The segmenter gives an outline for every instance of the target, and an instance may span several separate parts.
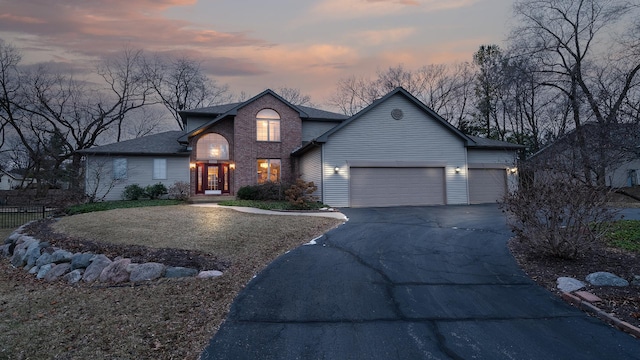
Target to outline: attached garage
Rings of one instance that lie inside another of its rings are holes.
[[[430,205],[442,205],[446,203],[445,192],[445,177],[444,168],[428,167],[350,167],[350,207],[376,207]]]
[[[506,194],[507,188],[507,175],[505,169],[485,169],[487,168],[478,169],[470,168],[468,172],[469,194],[469,199],[471,204],[494,203],[502,198]]]

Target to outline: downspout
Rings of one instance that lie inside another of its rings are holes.
[[[464,146],[465,152],[464,151],[465,160],[464,158],[465,166],[465,175],[466,195],[466,201],[467,205],[470,205],[470,201],[469,182],[469,177],[468,156],[468,146]]]

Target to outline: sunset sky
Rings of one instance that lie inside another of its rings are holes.
[[[473,53],[483,44],[503,44],[508,31],[513,0],[203,0],[0,0],[0,38],[20,48],[24,56],[24,63],[53,62],[60,68],[68,68],[79,74],[95,65],[95,59],[102,55],[128,47],[153,52],[178,52],[200,60],[208,73],[219,82],[229,84],[233,92],[254,95],[267,88],[294,87],[311,96],[314,103],[322,105],[335,89],[338,80],[353,75],[373,76],[377,70],[401,64],[410,69],[430,64],[470,61]]]

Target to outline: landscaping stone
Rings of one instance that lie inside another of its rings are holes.
[[[197,278],[204,279],[208,278],[212,278],[217,277],[223,275],[223,273],[219,271],[215,270],[210,270],[206,271],[202,271],[198,273]]]
[[[628,281],[619,277],[614,274],[607,272],[595,272],[597,273],[592,273],[586,276],[586,281],[595,286],[620,286],[624,287],[629,285]]]
[[[46,274],[43,279],[48,282],[51,282],[56,280],[68,272],[69,272],[71,266],[70,263],[60,263],[62,264],[57,264],[52,267]]]
[[[11,264],[16,267],[23,267],[26,263],[26,256],[27,250],[32,243],[37,242],[35,239],[28,237],[29,238],[17,244],[14,250],[13,254],[11,258]],[[20,239],[27,238],[24,237]]]
[[[199,273],[197,269],[182,267],[167,267],[166,271],[165,272],[165,277],[168,278],[191,277],[195,276]]]
[[[104,269],[101,273],[99,279],[102,282],[118,283],[127,282],[129,279],[130,274],[127,270],[128,265],[131,264],[131,259],[126,258],[115,261],[108,265]]]
[[[88,267],[91,263],[91,259],[93,258],[94,254],[88,253],[77,253],[72,256],[71,263],[71,270],[80,269],[80,268],[84,269]]]
[[[632,282],[631,280],[631,285],[638,286],[640,286],[640,275],[634,275],[633,278]]]
[[[37,279],[43,279],[50,270],[51,270],[54,265],[55,264],[50,263],[40,267],[36,276]]]
[[[102,254],[93,256],[91,263],[86,269],[83,275],[83,281],[88,282],[92,282],[98,279],[105,268],[113,262],[109,258]]]
[[[222,275],[222,272],[216,270],[200,271],[194,268],[178,267],[169,267],[160,263],[153,263],[135,264],[129,259],[119,256],[113,261],[103,254],[79,253],[73,254],[68,251],[54,247],[48,242],[39,240],[19,232],[24,226],[11,234],[0,247],[0,254],[6,256],[14,267],[24,267],[30,274],[36,274],[36,278],[48,281],[54,281],[61,278],[69,284],[74,284],[82,280],[86,282],[100,281],[113,283],[149,281],[164,277],[169,278],[185,277],[214,278]]]
[[[72,260],[73,255],[71,252],[61,249],[57,249],[59,250],[55,250],[52,254],[52,262],[57,264],[62,263],[70,263]]]
[[[70,284],[74,284],[78,282],[82,279],[83,275],[83,271],[80,269],[75,269],[63,276],[63,280]]]
[[[585,287],[587,285],[584,283],[574,278],[568,277],[559,277],[557,280],[557,286],[559,290],[565,292],[569,293],[580,289]]]
[[[52,263],[52,256],[50,253],[46,252],[45,252],[40,255],[35,264],[37,266],[41,266]]]
[[[151,262],[149,263],[144,263],[134,267],[130,274],[129,280],[133,282],[146,281],[154,280],[162,277],[167,267],[163,264]]]
[[[36,242],[34,242],[27,248],[26,255],[25,260],[26,258],[26,263],[25,268],[28,269],[32,268],[35,264],[37,260],[41,255],[41,248],[40,244],[37,240]]]

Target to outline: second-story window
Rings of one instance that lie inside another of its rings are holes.
[[[275,111],[271,109],[264,109],[259,111],[256,117],[257,133],[257,141],[264,141],[277,142],[281,141],[280,132],[280,118],[279,114]]]

